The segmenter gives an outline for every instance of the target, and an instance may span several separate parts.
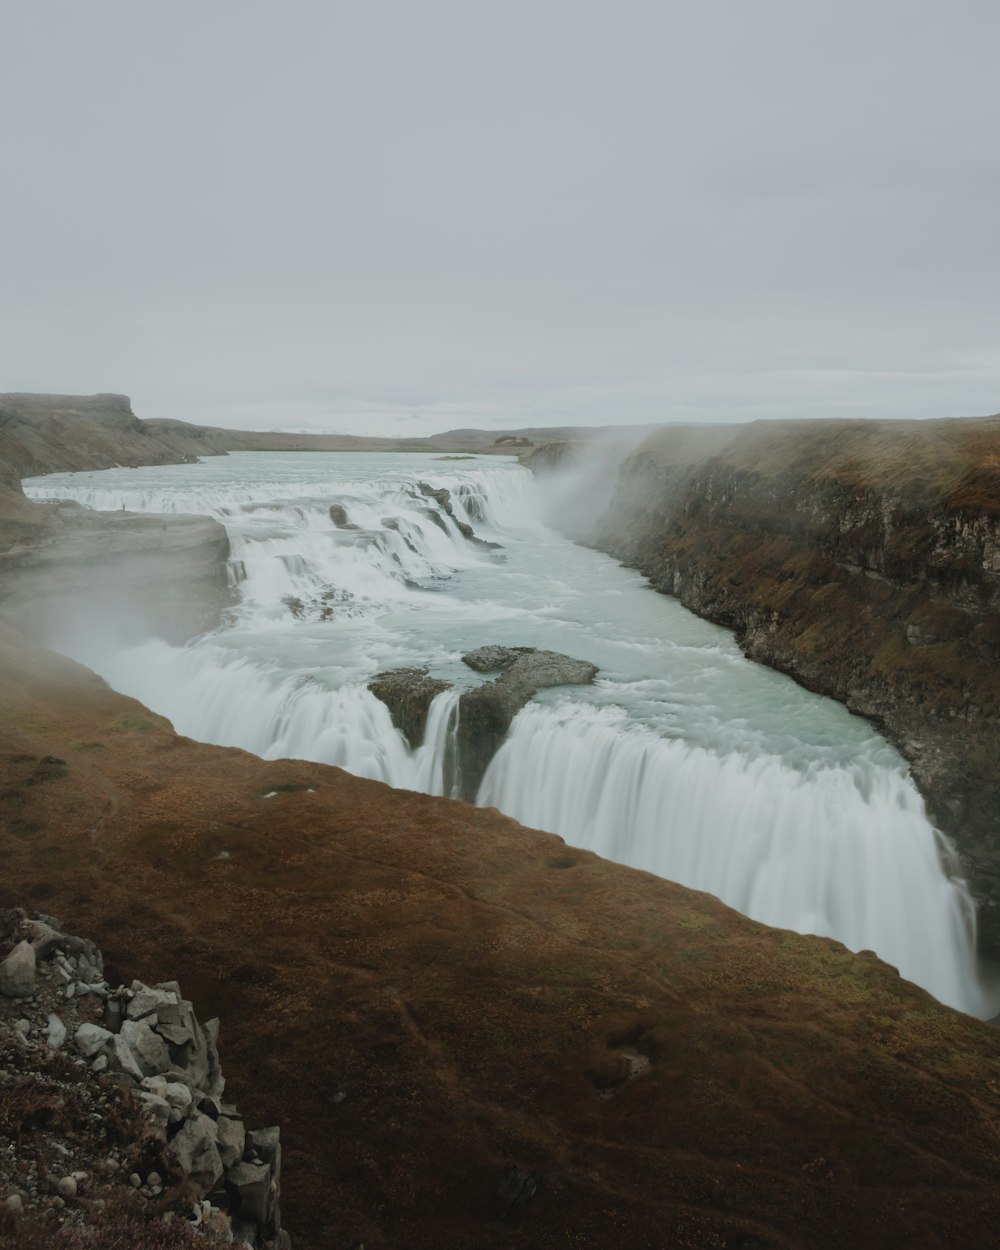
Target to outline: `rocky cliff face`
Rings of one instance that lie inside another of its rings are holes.
[[[223,440],[212,431],[178,422],[145,423],[135,416],[127,396],[112,394],[73,396],[9,393],[0,395],[0,461],[19,478],[53,472],[108,468],[117,466],[180,463],[207,454],[223,454],[226,448]]]
[[[1000,951],[1000,419],[909,423],[761,423],[728,429],[679,429],[659,432],[624,462],[611,506],[596,527],[596,545],[646,573],[656,589],[675,595],[694,612],[734,629],[747,653],[873,719],[908,759],[936,823],[952,837],[978,901],[981,947],[995,957]]]
[[[34,636],[58,640],[69,629],[96,627],[125,641],[152,633],[178,642],[213,626],[233,600],[227,579],[228,540],[224,527],[209,518],[94,513],[71,504],[38,505],[24,498],[19,478],[49,472],[107,468],[122,464],[178,463],[218,451],[210,432],[169,422],[157,432],[135,417],[128,397],[117,395],[61,396],[0,394],[0,617]]]

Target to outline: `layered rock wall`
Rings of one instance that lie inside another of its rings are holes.
[[[676,596],[693,612],[734,629],[746,653],[876,721],[908,760],[936,823],[953,838],[979,905],[981,946],[993,955],[1000,949],[1000,418],[973,421],[913,422],[782,422],[727,428],[664,430],[650,439],[622,465],[611,505],[596,527],[595,545],[647,574],[654,588]]]

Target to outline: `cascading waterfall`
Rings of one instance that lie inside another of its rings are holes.
[[[935,832],[927,822],[919,796],[904,772],[865,765],[813,767],[801,772],[773,755],[719,757],[715,752],[628,726],[622,710],[573,704],[525,707],[485,775],[477,801],[500,808],[521,822],[556,832],[575,844],[717,896],[746,915],[773,926],[838,938],[853,950],[875,949],[907,978],[919,981],[946,1001],[974,960],[967,892],[943,875]]]
[[[456,794],[459,688],[483,679],[461,666],[460,654],[485,642],[549,647],[599,664],[601,681],[565,696],[553,691],[521,712],[486,774],[478,800],[608,857],[708,891],[761,922],[838,938],[853,949],[873,949],[943,1001],[983,1016],[997,1011],[977,985],[970,896],[942,868],[937,836],[900,758],[866,726],[840,708],[743,659],[729,636],[646,589],[640,577],[544,527],[534,481],[525,470],[493,458],[447,467],[406,455],[241,453],[192,465],[46,477],[24,484],[33,498],[66,498],[103,510],[208,513],[226,524],[240,604],[229,626],[179,649],[155,638],[123,649],[103,638],[56,636],[55,643],[197,739],[245,748],[267,758],[292,757],[339,765],[358,775],[435,794]],[[365,683],[384,668],[418,665],[456,684],[431,705],[423,745],[411,751]],[[468,540],[460,524],[504,546],[496,553]]]

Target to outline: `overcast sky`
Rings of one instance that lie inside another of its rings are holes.
[[[137,414],[249,426],[419,435],[461,425],[594,424],[796,416],[957,416],[1000,411],[1000,4],[959,0],[351,0],[0,0],[0,390],[130,393]]]

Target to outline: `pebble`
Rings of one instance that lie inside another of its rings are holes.
[[[138,1173],[132,1173],[129,1177],[129,1183],[135,1188],[141,1187],[142,1181]]]
[[[57,1184],[57,1192],[64,1197],[75,1197],[77,1193],[77,1182],[73,1175],[61,1177]]]
[[[23,1214],[24,1207],[23,1200],[20,1194],[15,1192],[7,1196],[5,1203],[5,1209],[14,1216],[19,1216]]]

